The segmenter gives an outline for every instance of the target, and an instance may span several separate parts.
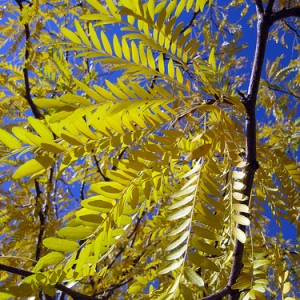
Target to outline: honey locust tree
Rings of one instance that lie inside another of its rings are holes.
[[[0,77],[1,83],[1,127],[0,132],[1,150],[1,254],[0,261],[1,279],[0,298],[83,299],[280,299],[292,300],[299,296],[299,247],[295,237],[288,241],[282,226],[287,223],[299,233],[299,194],[300,174],[297,156],[299,141],[299,120],[297,116],[300,78],[298,52],[300,7],[297,1],[222,1],[186,0],[136,1],[90,0],[79,2],[71,1],[8,1],[2,6],[0,31],[1,47]],[[256,47],[250,57],[243,56],[244,38],[250,32],[256,33]],[[290,55],[265,58],[266,49],[271,42]],[[276,232],[270,231],[270,219],[277,224]],[[253,29],[245,33],[248,21]]]

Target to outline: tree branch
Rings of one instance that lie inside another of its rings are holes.
[[[98,298],[91,296],[86,295],[73,290],[69,288],[62,284],[57,284],[59,283],[55,284],[55,288],[63,292],[71,297],[75,300],[98,300],[102,298]],[[35,274],[33,272],[18,268],[5,265],[0,263],[0,270],[2,270],[11,273],[23,276],[23,277],[27,277]]]
[[[274,4],[275,0],[269,0],[265,11],[267,11],[265,12],[271,14],[272,12],[272,11]]]
[[[31,96],[29,79],[28,70],[26,66],[27,63],[30,55],[29,49],[30,41],[30,31],[28,23],[24,23],[25,33],[25,55],[23,72],[24,76],[25,88],[25,97],[30,107],[35,118],[40,119],[44,118],[34,103]],[[16,0],[17,4],[18,4],[21,11],[23,10],[23,7],[22,0]]]
[[[279,20],[284,19],[290,17],[300,17],[300,6],[296,6],[298,7],[288,8],[289,9],[284,8],[281,10],[277,12],[272,14],[270,18],[270,21],[273,23]]]

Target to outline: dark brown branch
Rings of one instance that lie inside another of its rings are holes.
[[[275,0],[269,0],[265,11],[267,12],[265,13],[271,14],[272,12],[272,11],[274,4]]]
[[[276,22],[276,21],[290,17],[300,17],[300,6],[296,6],[298,7],[288,8],[289,9],[284,8],[281,10],[277,12],[272,14],[270,19],[272,23]]]
[[[300,36],[297,30],[294,28],[285,20],[284,22],[287,27],[294,32],[295,35],[299,38],[300,38]]]
[[[281,93],[283,93],[289,95],[298,99],[300,99],[300,96],[299,96],[288,90],[289,91],[286,91],[277,87],[276,87],[271,84],[272,83],[266,82],[269,89],[274,90],[272,91],[277,91]]]
[[[42,241],[45,229],[45,220],[44,209],[40,203],[41,206],[38,214],[40,223],[39,227],[39,231],[38,236],[36,250],[35,260],[38,261],[40,257],[42,246]],[[39,201],[41,200],[40,195],[41,197],[42,192],[40,188],[39,183],[36,179],[35,181],[36,197],[36,205],[39,205]]]
[[[218,292],[208,296],[201,298],[203,300],[219,300],[233,292],[237,292],[235,291],[234,291],[229,287],[227,285],[224,289]]]
[[[262,14],[258,14],[257,35],[257,39],[254,59],[254,63],[252,69],[248,91],[247,101],[245,102],[245,106],[247,110],[247,114],[249,114],[250,110],[255,111],[256,100],[261,76],[264,59],[267,42],[269,29],[271,24],[270,23],[269,18]],[[253,147],[256,145],[254,143]]]
[[[95,155],[93,155],[93,158],[95,162],[97,169],[97,170],[103,178],[105,182],[106,181],[111,181],[109,178],[104,175],[100,167],[99,161],[97,159]]]
[[[190,21],[181,31],[179,36],[183,34],[187,29],[193,25],[193,22],[199,13],[200,11],[196,12],[194,12],[193,16]]]
[[[75,300],[98,300],[102,298],[98,298],[91,296],[86,295],[73,290],[69,288],[62,284],[57,284],[59,283],[55,284],[55,288],[63,292],[71,297]],[[0,270],[2,270],[11,273],[23,276],[23,277],[27,277],[35,274],[33,272],[18,268],[5,265],[0,263]]]
[[[34,103],[31,96],[29,79],[28,70],[26,66],[27,65],[30,54],[29,50],[30,46],[30,31],[28,23],[24,23],[25,35],[25,55],[23,73],[24,77],[25,89],[25,97],[30,107],[35,118],[40,119],[44,118]],[[18,4],[21,11],[23,10],[23,1],[21,0],[16,0],[17,4]]]

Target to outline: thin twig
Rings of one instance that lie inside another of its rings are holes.
[[[300,35],[296,29],[294,28],[289,24],[288,23],[286,20],[284,22],[287,27],[294,32],[297,37],[300,38]]]
[[[62,284],[57,283],[56,285],[55,283],[55,288],[63,292],[71,297],[75,300],[97,300],[101,299],[103,300],[103,298],[98,298],[84,294],[80,293],[69,288]],[[23,277],[27,277],[35,274],[33,272],[18,268],[10,266],[5,265],[0,263],[0,270],[2,270],[11,273],[23,276]]]

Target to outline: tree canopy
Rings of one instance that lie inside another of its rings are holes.
[[[299,52],[300,5],[296,0],[219,1],[215,0],[97,0],[75,1],[15,0],[5,2],[0,11],[0,84],[0,235],[0,298],[74,299],[295,299],[300,296],[298,286],[300,278],[299,225],[300,204],[299,130],[300,69]],[[286,235],[287,225],[292,234]]]

